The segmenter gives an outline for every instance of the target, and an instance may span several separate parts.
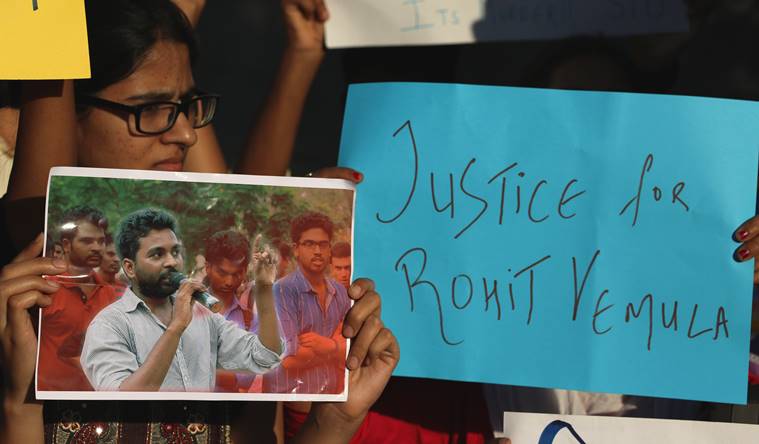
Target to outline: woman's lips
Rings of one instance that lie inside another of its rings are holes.
[[[155,164],[155,169],[163,171],[182,171],[183,163],[181,159],[169,159]]]

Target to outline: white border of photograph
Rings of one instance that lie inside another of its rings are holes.
[[[124,179],[157,180],[166,181],[272,186],[303,188],[349,190],[354,192],[352,205],[353,211],[351,218],[351,249],[353,254],[355,222],[355,183],[342,179],[331,179],[304,177],[261,176],[211,173],[169,172],[143,170],[113,169],[76,167],[53,167],[49,172],[45,208],[45,229],[47,233],[49,195],[52,176],[67,176]],[[36,398],[40,400],[175,400],[198,401],[320,401],[324,402],[345,401],[348,395],[349,373],[346,367],[344,374],[344,391],[338,394],[248,393],[231,393],[190,391],[186,392],[164,391],[153,392],[131,391],[37,391],[37,371],[35,371],[35,388]],[[39,367],[39,352],[40,342],[38,337],[35,370]],[[346,339],[346,359],[352,340]],[[42,326],[42,314],[40,310],[38,321]],[[42,250],[47,252],[47,244]],[[352,270],[351,281],[354,278]]]

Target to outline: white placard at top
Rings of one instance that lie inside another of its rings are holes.
[[[602,35],[617,36],[661,33],[684,32],[688,30],[687,8],[682,0],[327,0],[330,16],[326,32],[326,45],[331,48],[377,46],[460,44],[482,41],[554,39],[580,35]]]

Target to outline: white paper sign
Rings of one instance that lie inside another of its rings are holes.
[[[578,35],[610,35],[615,36],[672,32],[686,32],[688,28],[687,9],[682,0],[327,0],[331,18],[327,23],[326,43],[329,48],[379,46],[448,44],[472,43],[478,41],[554,39]]]
[[[759,442],[759,425],[707,422],[597,416],[579,416],[504,412],[504,432],[498,437],[509,437],[514,444],[605,444],[609,443],[622,444],[715,444],[742,444]]]

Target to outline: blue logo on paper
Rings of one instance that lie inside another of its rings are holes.
[[[584,440],[580,437],[571,424],[560,420],[555,420],[547,425],[543,432],[542,432],[538,442],[538,444],[552,444],[557,434],[562,430],[566,428],[572,434],[579,444],[586,444]]]

